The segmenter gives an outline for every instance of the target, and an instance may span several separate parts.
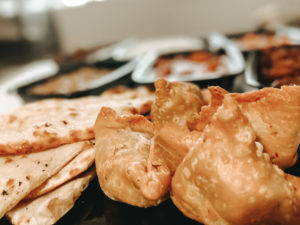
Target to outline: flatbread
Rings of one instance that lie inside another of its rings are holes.
[[[95,176],[95,171],[91,170],[83,175],[69,182],[55,190],[49,193],[38,198],[28,202],[24,202],[19,205],[11,211],[7,213],[8,217],[14,225],[51,225],[55,223],[73,207],[76,200],[80,197],[81,193],[85,190],[89,183]]]
[[[41,151],[61,145],[94,138],[93,126],[97,116],[102,106],[107,106],[112,108],[119,112],[128,113],[144,113],[150,110],[151,104],[154,98],[153,93],[144,87],[131,90],[122,88],[110,90],[99,97],[93,97],[93,96],[70,100],[64,99],[53,99],[40,101],[26,105],[11,114],[0,116],[0,155],[29,153]]]
[[[33,199],[38,197],[53,190],[59,186],[70,180],[80,174],[87,170],[94,162],[95,160],[95,150],[94,146],[90,146],[90,148],[88,148],[75,157],[75,158],[64,167],[56,174],[43,183],[43,184],[34,190],[27,196],[26,195],[25,199]]]
[[[33,153],[25,155],[9,156],[4,156],[0,157],[0,219],[8,211],[18,204],[18,203],[34,189],[41,185],[47,179],[55,174],[77,155],[92,143],[86,140],[85,142],[81,142],[65,145],[39,153]]]

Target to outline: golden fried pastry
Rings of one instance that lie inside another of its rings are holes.
[[[210,94],[206,93],[206,97],[207,96],[209,95],[211,100],[210,99],[209,105],[204,106],[201,108],[201,112],[197,115],[194,114],[194,115],[193,119],[189,122],[188,123],[188,127],[192,130],[203,131],[204,127],[208,124],[211,117],[222,103],[225,94],[226,94],[230,93],[220,87],[216,87],[212,86],[207,88],[209,89]]]
[[[263,145],[265,150],[270,156],[272,161],[280,167],[284,169],[293,166],[297,160],[297,150],[300,143],[300,86],[282,86],[281,89],[269,88],[265,88],[261,90],[253,92],[241,94],[232,94],[239,104],[243,113],[246,115],[256,133],[258,139]]]
[[[100,185],[104,193],[112,199],[124,202],[133,205],[141,207],[147,207],[159,204],[164,198],[164,196],[168,190],[170,183],[170,172],[168,168],[164,163],[161,158],[156,155],[154,150],[155,146],[153,139],[155,126],[143,116],[137,115],[118,116],[116,112],[109,108],[103,107],[99,114],[95,124],[96,150],[95,159],[96,165],[96,169]]]
[[[186,124],[194,113],[198,113],[201,109],[201,107],[205,104],[202,98],[201,90],[197,85],[189,83],[179,82],[169,82],[163,79],[160,79],[155,82],[155,89],[156,87],[155,95],[156,97],[151,109],[151,119],[156,122],[163,123],[173,123],[182,126],[186,126]]]
[[[273,163],[284,169],[293,166],[297,160],[297,151],[300,141],[300,86],[284,86],[280,89],[270,88],[265,88],[261,90],[242,94],[231,94],[238,102],[241,109],[250,122],[256,134],[258,140],[263,144],[265,153],[266,151],[270,156]],[[225,94],[229,93],[220,87],[209,87],[211,98],[211,103],[207,106],[203,106],[200,113],[194,117],[192,121],[188,123],[188,127],[192,130],[203,131],[204,127],[208,124],[212,114],[214,114],[222,102]]]
[[[186,216],[208,225],[220,225],[271,224],[288,224],[293,225],[300,224],[300,203],[299,194],[294,190],[299,178],[293,177],[289,179],[285,176],[284,172],[271,162],[269,155],[263,152],[263,147],[259,142],[255,142],[256,136],[254,131],[251,125],[241,111],[238,104],[234,98],[229,95],[225,95],[223,103],[211,117],[201,136],[191,149],[177,169],[172,180],[172,189],[171,196],[174,203]],[[297,182],[288,182],[295,178]]]
[[[165,125],[158,126],[155,133],[155,138],[154,138],[156,146],[154,150],[156,155],[158,155],[166,164],[170,170],[172,175],[173,175],[176,170],[178,166],[194,144],[197,139],[199,138],[201,133],[196,131],[189,131],[188,128],[179,126],[175,124],[163,124]]]
[[[205,105],[206,105],[210,104],[211,100],[211,97],[210,92],[208,88],[204,88],[206,89],[201,89],[202,98],[203,98]]]

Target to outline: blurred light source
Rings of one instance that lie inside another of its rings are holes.
[[[89,2],[100,2],[105,0],[62,0],[63,5],[67,6],[68,7],[76,7],[84,5]]]
[[[1,0],[0,3],[0,16],[2,16],[6,18],[10,18],[15,17],[18,13],[18,3],[17,1],[5,0]]]
[[[74,7],[81,6],[87,3],[89,0],[62,0],[62,2],[65,6],[70,7]]]
[[[48,4],[46,0],[27,0],[22,2],[24,3],[22,4],[23,8],[22,9],[23,13],[41,13],[45,12],[48,8]]]

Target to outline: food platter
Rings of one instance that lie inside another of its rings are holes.
[[[136,207],[116,201],[112,200],[105,195],[101,189],[96,176],[77,201],[72,209],[55,224],[60,225],[64,224],[93,225],[149,225],[172,224],[178,224],[195,225],[200,223],[190,219],[177,209],[170,199],[167,198],[163,203],[155,207],[143,208]],[[138,87],[146,84],[152,88],[155,80],[147,81],[143,75],[138,75],[146,73],[140,68],[147,68],[150,64],[153,65],[153,60],[145,67],[145,57],[151,58],[156,60],[159,55],[157,52],[150,52],[142,57],[139,56],[123,63],[112,60],[113,63],[107,61],[96,64],[96,67],[107,66],[120,67],[119,72],[115,71],[110,74],[109,78],[100,81],[101,85],[98,84],[86,90],[70,94],[48,95],[32,95],[27,91],[33,86],[39,84],[46,80],[42,80],[17,88],[18,93],[28,102],[51,97],[70,98],[74,98],[87,95],[97,95],[108,89],[117,85],[123,85],[127,87]],[[191,81],[201,87],[206,87],[210,85],[220,86],[232,92],[232,84],[234,80],[238,75],[242,75],[244,68],[244,59],[241,59],[241,53],[236,51],[236,47],[221,36],[216,35],[210,39],[210,50],[214,51],[219,50],[220,46],[226,46],[225,50],[232,60],[233,67],[229,74],[226,74],[226,79],[218,79],[223,77],[218,76],[213,78],[178,80],[181,81]],[[298,177],[300,174],[300,164],[299,162],[294,166],[285,171]],[[83,64],[77,64],[71,66],[68,70],[73,70],[87,65]],[[0,220],[0,225],[10,225],[11,223],[5,218]],[[134,73],[130,78],[131,73],[136,65],[138,65]],[[64,69],[54,76],[69,71]],[[244,85],[251,85],[251,82]],[[247,80],[247,71],[246,73],[246,82]]]

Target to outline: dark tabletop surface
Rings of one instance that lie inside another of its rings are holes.
[[[165,225],[169,224],[176,225],[197,225],[198,223],[185,217],[173,204],[171,200],[167,200],[158,206],[149,208],[140,208],[114,201],[106,197],[99,187],[98,181],[96,178],[83,193],[81,197],[76,202],[74,207],[62,218],[55,225]],[[11,225],[11,223],[5,219],[0,220],[0,225]]]

